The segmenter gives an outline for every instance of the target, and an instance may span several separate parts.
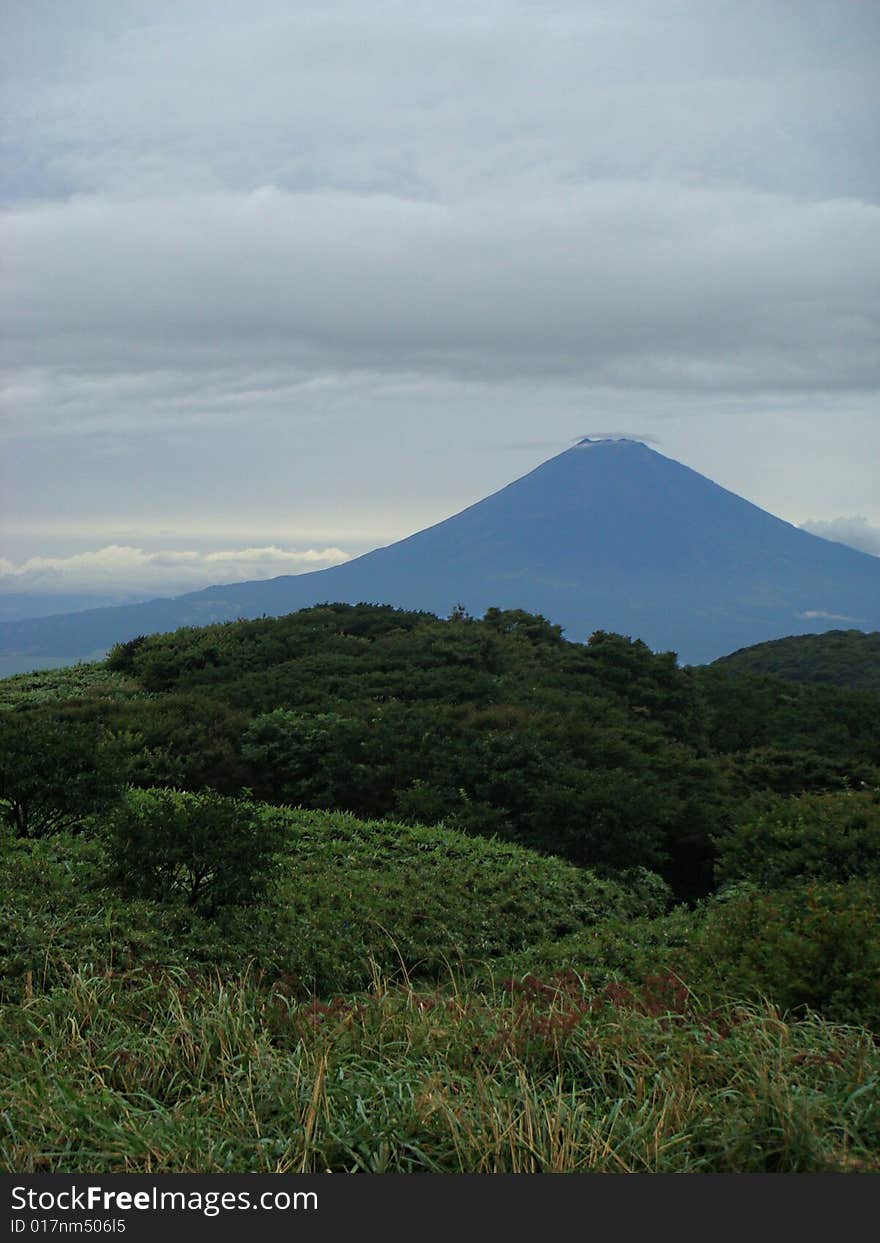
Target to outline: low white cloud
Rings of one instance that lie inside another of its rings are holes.
[[[321,569],[347,561],[351,555],[337,547],[297,550],[269,546],[207,552],[192,550],[170,550],[148,551],[134,546],[113,544],[94,550],[61,557],[33,556],[19,563],[0,557],[0,592],[48,592],[57,593],[108,590],[156,591],[161,594],[171,594],[220,583],[237,582]]]
[[[849,517],[837,517],[826,520],[809,520],[801,524],[802,528],[810,533],[832,541],[844,544],[856,549],[880,557],[880,526],[872,525],[862,514]]]
[[[805,619],[836,620],[854,622],[859,622],[864,620],[864,619],[822,610],[807,610],[800,613],[798,616]]]

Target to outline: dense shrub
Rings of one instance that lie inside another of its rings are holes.
[[[141,635],[128,641],[115,644],[107,655],[106,665],[109,670],[119,673],[132,673],[135,667],[135,658],[138,651],[147,641],[147,636]]]
[[[210,914],[222,906],[250,904],[264,892],[281,835],[275,821],[261,818],[253,804],[208,792],[196,794],[172,790],[131,790],[120,808],[107,820],[106,839],[114,876],[128,894],[161,900],[184,899],[188,906]]]
[[[880,631],[868,632],[850,629],[829,631],[822,634],[795,635],[759,644],[738,651],[715,662],[716,667],[738,674],[756,674],[767,673],[790,681],[858,688],[880,695]]]
[[[632,915],[655,906],[664,886],[639,872],[629,889],[568,864],[500,841],[473,839],[456,831],[386,822],[364,822],[348,815],[265,809],[265,816],[281,820],[286,837],[275,903],[266,913],[265,937],[276,946],[273,969],[290,973],[303,987],[320,993],[363,986],[375,965],[387,972],[432,978],[448,976],[450,969],[501,955],[587,927],[613,913]]]
[[[766,996],[785,1009],[794,1011],[815,1010],[834,1022],[864,1024],[880,1031],[880,887],[876,881],[853,881],[847,884],[809,882],[771,893],[747,886],[711,900],[686,953],[680,959],[682,973],[708,992],[741,998]]]
[[[704,702],[708,745],[717,752],[730,753],[757,751],[768,748],[792,752],[812,752],[837,766],[868,763],[875,766],[880,758],[880,716],[878,695],[843,687],[796,683],[771,674],[733,673],[726,664],[717,664],[692,671]]]
[[[720,834],[716,841],[718,854],[716,872],[720,882],[751,881],[764,888],[777,888],[802,879],[843,882],[856,878],[880,875],[880,794],[874,790],[832,794],[807,794],[787,799],[766,799],[762,808],[751,817]]]
[[[880,768],[877,764],[847,756],[830,757],[815,750],[766,746],[726,756],[723,761],[723,767],[735,795],[744,800],[750,793],[766,791],[782,795],[793,795],[809,792],[831,792],[880,786]]]
[[[281,809],[170,791],[134,791],[124,812],[105,835],[16,843],[0,881],[0,974],[17,996],[29,973],[33,982],[63,980],[71,963],[91,963],[96,970],[158,961],[181,966],[210,962],[241,971],[249,964],[268,975],[283,975],[300,993],[366,987],[376,969],[416,978],[447,978],[451,969],[470,971],[476,963],[593,928],[611,918],[626,932],[632,919],[663,908],[669,893],[660,878],[637,869],[621,884],[597,878],[569,864],[499,842],[476,840],[455,832],[389,822],[367,823],[346,815]],[[210,907],[210,890],[199,891],[197,905],[187,904],[192,847],[202,841],[205,858],[227,857],[241,844],[235,833],[244,821],[253,829],[253,840],[278,846],[271,887],[255,905]],[[204,828],[224,829],[233,828],[232,842],[205,843]]]
[[[248,773],[239,756],[239,740],[247,721],[247,714],[199,695],[172,693],[144,698],[131,703],[115,713],[112,720],[129,757],[129,776],[132,784],[148,787],[171,786],[193,790],[209,788],[225,794],[236,795],[247,782]]]
[[[360,722],[331,712],[308,714],[279,709],[271,713],[260,715],[248,727],[241,740],[241,759],[249,765],[253,788],[260,794],[280,803],[296,803],[318,808],[351,807],[358,802],[357,770],[367,727]]]
[[[0,713],[0,813],[17,837],[39,837],[80,825],[90,814],[106,810],[121,796],[124,776],[119,749],[113,746],[100,726],[93,723],[69,723],[58,719],[47,709],[17,710]]]

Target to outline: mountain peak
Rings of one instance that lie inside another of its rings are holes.
[[[445,615],[459,600],[475,617],[490,607],[526,609],[565,627],[568,638],[583,641],[597,629],[639,637],[656,650],[676,650],[688,663],[699,663],[772,638],[831,629],[840,619],[851,619],[867,630],[880,629],[880,560],[797,529],[628,434],[596,435],[584,438],[520,478],[451,517],[395,543],[329,569],[269,580],[219,586],[171,600],[0,624],[0,651],[84,657],[141,634],[230,619],[287,613],[322,601],[386,603]]]
[[[575,444],[574,448],[585,448],[608,444],[620,444],[649,447],[644,439],[627,435],[604,434],[584,437]]]

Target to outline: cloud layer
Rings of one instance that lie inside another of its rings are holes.
[[[16,363],[7,397],[22,426],[61,430],[89,408],[110,426],[132,402],[159,419],[221,418],[283,394],[293,404],[348,376],[374,371],[437,377],[564,379],[583,385],[737,393],[867,390],[880,382],[875,326],[880,310],[875,258],[880,252],[880,207],[854,202],[803,202],[743,189],[604,181],[522,204],[488,196],[455,207],[393,198],[291,193],[269,186],[242,195],[228,192],[132,202],[97,196],[8,212],[4,222],[9,256],[7,276]]]
[[[134,546],[109,545],[102,548],[65,557],[34,557],[18,564],[0,557],[0,592],[44,592],[56,594],[91,591],[155,590],[164,594],[187,591],[214,584],[245,581],[321,569],[349,560],[349,554],[338,548],[291,550],[272,546],[202,553],[188,550],[169,550],[150,552]]]
[[[852,503],[876,523],[867,464],[879,454],[876,396],[880,382],[880,163],[876,158],[880,13],[875,5],[668,3],[639,0],[375,0],[251,0],[7,1],[0,50],[8,123],[0,142],[0,228],[6,260],[0,307],[7,328],[2,362],[5,529],[101,529],[100,542],[163,522],[171,529],[259,530],[268,543],[405,534],[496,488],[593,427],[636,426],[674,455],[778,513],[825,517]],[[58,557],[51,544],[33,544],[11,561]]]
[[[859,550],[880,557],[880,527],[872,525],[863,515],[848,517],[839,517],[826,520],[809,520],[801,524],[805,530],[820,537],[847,545]]]

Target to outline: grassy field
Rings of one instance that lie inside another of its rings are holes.
[[[760,1000],[753,976],[750,1002],[728,998],[710,917],[686,909],[638,915],[638,894],[509,845],[472,841],[457,834],[363,823],[342,815],[287,812],[292,830],[278,888],[261,906],[213,921],[181,908],[121,896],[107,884],[99,840],[64,836],[8,848],[0,906],[0,1045],[0,1167],[19,1172],[343,1172],[620,1172],[879,1171],[880,1165],[880,1053],[871,1030]],[[674,968],[706,975],[707,954],[716,964],[712,983],[686,985]],[[454,874],[468,878],[456,901],[450,895]]]
[[[428,990],[378,980],[368,992],[318,1001],[300,1001],[246,976],[227,978],[179,971],[72,972],[66,984],[4,1009],[3,1118],[0,1161],[6,1170],[120,1172],[710,1172],[880,1171],[880,1114],[877,1098],[880,1055],[867,1032],[814,1020],[786,1023],[772,1006],[706,1009],[675,981],[657,982],[641,991],[609,986],[595,993],[573,976],[500,985],[493,993],[449,985]]]

